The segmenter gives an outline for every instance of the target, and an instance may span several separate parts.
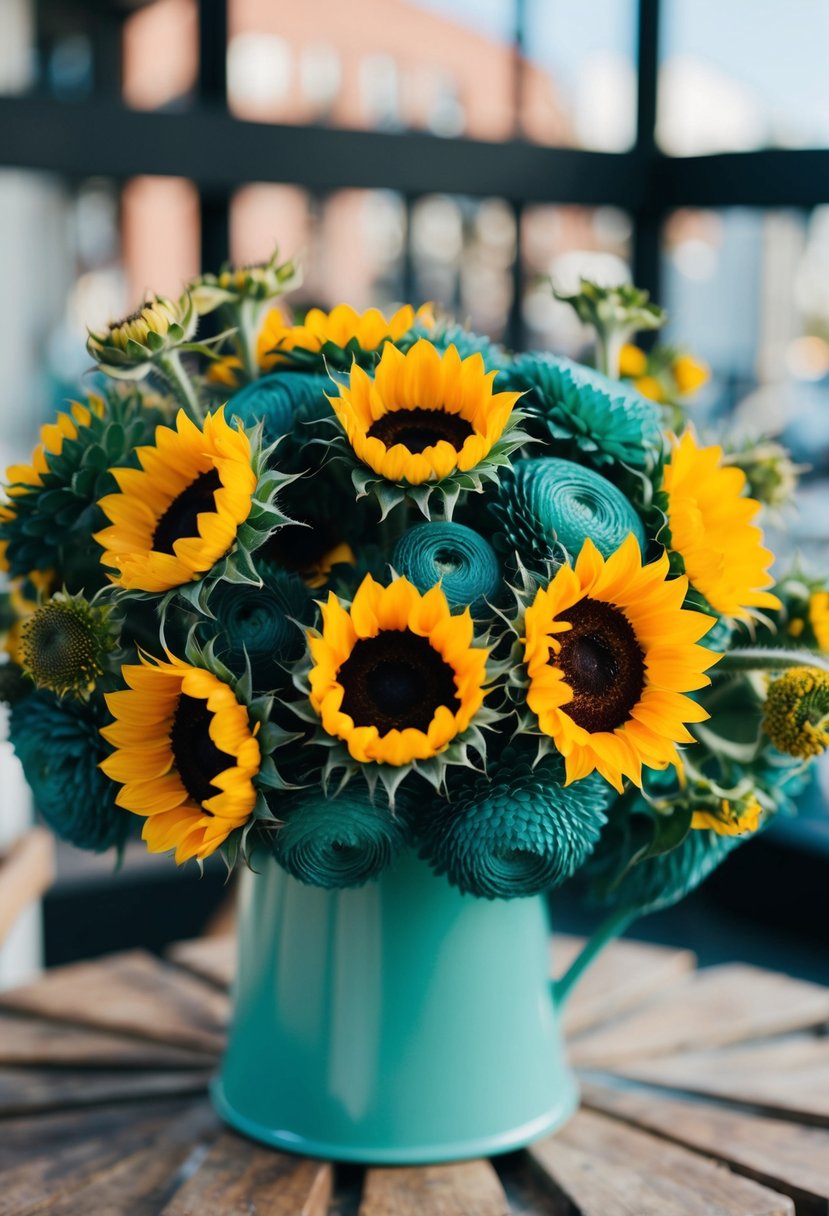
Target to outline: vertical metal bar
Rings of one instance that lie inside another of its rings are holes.
[[[198,19],[199,45],[199,66],[197,88],[198,104],[207,108],[225,108],[227,103],[226,87],[227,83],[226,71],[228,28],[227,0],[199,0]],[[201,265],[203,270],[216,270],[229,258],[229,211],[230,197],[226,190],[202,191],[200,203],[201,237]]]
[[[659,159],[655,134],[658,92],[660,0],[639,0],[638,21],[638,64],[636,141],[635,150],[648,186],[644,193],[644,202],[633,213],[633,278],[637,285],[648,290],[654,299],[659,300],[661,288],[661,236],[663,209],[660,201],[657,174]]]
[[[523,202],[513,201],[513,211],[515,226],[515,254],[512,269],[512,297],[507,319],[505,338],[506,343],[512,350],[522,350],[524,345],[524,331],[523,320],[524,270],[522,258],[522,234]],[[514,131],[516,138],[524,138],[523,117],[525,94],[525,69],[527,54],[527,0],[514,0],[514,60],[515,66],[514,89]]]

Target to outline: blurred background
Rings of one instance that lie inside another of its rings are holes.
[[[475,328],[515,348],[547,348],[579,357],[588,334],[549,290],[576,285],[581,274],[607,282],[633,279],[671,312],[666,335],[710,364],[713,376],[693,406],[700,427],[781,435],[806,472],[798,511],[781,521],[772,542],[789,555],[800,550],[816,571],[826,570],[829,547],[829,243],[829,5],[817,0],[776,0],[314,0],[291,5],[265,0],[0,0],[0,366],[0,463],[28,456],[38,429],[86,372],[85,329],[132,310],[147,288],[174,295],[198,269],[264,258],[276,242],[306,266],[296,307],[434,302]],[[703,891],[676,909],[641,922],[638,935],[695,947],[707,961],[738,956],[829,980],[829,828],[818,782],[799,820],[783,823],[737,854]],[[110,861],[60,848],[57,883],[44,903],[46,961],[55,963],[137,943],[153,948],[200,931],[222,901],[221,863],[202,880],[136,848],[117,876]],[[11,833],[28,811],[11,759],[0,751],[0,832]],[[8,975],[33,965],[38,929],[33,912],[5,964]],[[563,898],[557,906],[560,924],[579,930],[590,922]]]

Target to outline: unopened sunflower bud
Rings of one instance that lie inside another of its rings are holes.
[[[141,307],[127,317],[112,323],[101,331],[89,331],[87,350],[105,374],[117,379],[140,379],[150,371],[155,361],[192,339],[195,332],[197,316],[190,297],[186,295],[177,302],[159,295],[149,295]]]

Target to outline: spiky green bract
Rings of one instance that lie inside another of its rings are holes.
[[[501,436],[480,463],[468,472],[456,471],[439,481],[428,481],[418,485],[389,481],[359,461],[344,434],[337,435],[332,444],[332,453],[351,469],[351,478],[358,500],[368,496],[373,497],[378,504],[381,520],[385,519],[391,510],[405,502],[412,502],[427,520],[440,519],[451,521],[456,506],[461,495],[483,492],[488,484],[497,485],[511,465],[510,456],[531,438],[523,429],[524,413],[514,408]]]
[[[502,475],[499,487],[491,502],[491,509],[499,523],[502,536],[508,548],[517,551],[527,565],[561,560],[563,550],[572,557],[578,555],[586,538],[590,538],[604,557],[609,557],[632,532],[644,552],[645,535],[641,520],[629,501],[618,488],[593,470],[557,458],[520,459]]]
[[[422,338],[428,339],[441,353],[446,351],[450,345],[454,345],[462,360],[475,353],[482,354],[487,371],[495,369],[502,371],[512,366],[512,360],[507,352],[503,348],[484,336],[477,334],[450,320],[438,319],[430,326],[419,322],[405,338],[394,344],[403,350],[407,350]],[[504,388],[499,379],[499,389]]]
[[[551,889],[569,878],[591,853],[606,822],[606,812],[615,793],[597,773],[566,788],[563,760],[557,755],[548,755],[534,765],[536,750],[533,740],[523,740],[507,747],[497,759],[491,779],[483,775],[463,775],[451,780],[447,802],[433,801],[419,813],[417,824],[421,856],[464,893],[490,899],[523,897]]]
[[[95,696],[88,701],[62,700],[47,691],[36,691],[14,704],[10,716],[10,738],[32,792],[37,809],[50,828],[61,838],[78,847],[100,852],[114,846],[121,848],[135,818],[115,804],[116,787],[97,766],[112,750],[99,733],[100,728],[110,720],[102,696]]]
[[[364,790],[350,787],[327,799],[317,790],[301,790],[287,797],[271,800],[281,823],[271,838],[274,856],[286,871],[303,883],[329,889],[358,887],[379,876],[413,840],[412,820],[413,814],[412,799],[401,793],[392,809],[383,798],[373,802]]]
[[[322,374],[305,374],[296,371],[272,373],[251,383],[230,398],[225,410],[229,417],[238,417],[246,428],[262,423],[264,443],[273,445],[279,441],[279,464],[287,472],[301,472],[321,466],[325,452],[324,443],[336,434],[336,421],[326,395],[332,390],[331,378]]]
[[[272,691],[290,682],[285,670],[305,652],[304,628],[313,623],[315,610],[308,588],[298,575],[278,568],[254,554],[254,565],[262,580],[260,587],[249,584],[233,585],[223,581],[215,584],[207,603],[215,619],[199,625],[199,633],[204,639],[215,637],[215,649],[221,659],[237,676],[243,675],[249,662],[253,689],[258,692]]]
[[[298,474],[282,472],[275,464],[276,443],[266,447],[262,440],[261,424],[246,431],[251,445],[251,464],[257,481],[247,519],[237,529],[235,542],[229,552],[199,579],[172,589],[164,594],[160,609],[163,619],[177,597],[209,617],[208,598],[215,583],[220,580],[235,585],[246,584],[258,587],[262,586],[262,577],[256,567],[253,555],[282,527],[296,522],[282,509],[282,497],[286,488],[297,479]],[[121,591],[121,595],[157,599],[157,593],[138,591]]]
[[[10,577],[27,576],[32,570],[53,570],[72,592],[85,589],[89,594],[107,582],[99,560],[100,550],[90,536],[108,522],[97,504],[100,498],[118,489],[110,470],[114,466],[136,466],[134,451],[138,445],[151,443],[155,426],[163,420],[158,410],[144,405],[139,394],[131,390],[128,394],[108,393],[99,407],[88,410],[88,423],[83,424],[74,411],[75,438],[64,437],[59,454],[42,450],[47,469],[39,475],[41,484],[13,487],[7,506],[0,514],[0,542],[7,542],[6,556]]]
[[[473,616],[479,618],[491,615],[487,604],[498,595],[501,583],[500,563],[490,544],[474,530],[459,524],[433,521],[418,524],[407,530],[397,543],[392,558],[393,569],[406,577],[423,593],[439,582],[450,605],[454,609],[469,606]]]
[[[624,384],[565,358],[543,353],[525,355],[518,358],[506,374],[508,389],[527,393],[521,404],[527,415],[527,428],[534,436],[551,444],[557,455],[575,459],[602,470],[619,463],[636,468],[652,465],[661,449],[660,412],[658,406]]]

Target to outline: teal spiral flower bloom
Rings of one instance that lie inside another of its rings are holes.
[[[77,847],[99,852],[123,845],[133,820],[131,814],[114,804],[118,788],[97,766],[112,750],[98,732],[110,719],[101,698],[93,698],[87,702],[58,698],[50,692],[36,691],[14,704],[10,716],[10,738],[32,792],[38,812],[56,835]]]
[[[320,463],[320,458],[310,462],[308,444],[313,439],[328,439],[335,432],[323,421],[334,416],[325,394],[331,394],[335,389],[330,378],[324,375],[295,372],[276,372],[254,381],[231,397],[225,412],[228,417],[238,417],[246,427],[263,421],[265,443],[272,443],[285,436],[277,451],[279,467],[292,472]]]
[[[484,336],[477,334],[454,322],[446,323],[438,320],[431,328],[418,323],[405,343],[397,344],[408,347],[421,338],[425,338],[433,344],[439,352],[443,352],[451,345],[455,346],[461,358],[464,359],[475,353],[480,353],[484,360],[487,370],[501,370],[511,365],[511,359],[503,349]],[[498,381],[499,392],[502,388],[501,377]]]
[[[277,861],[294,877],[307,884],[330,889],[360,886],[379,875],[412,840],[411,816],[399,795],[394,811],[372,803],[364,789],[347,788],[331,799],[325,799],[319,791],[302,791],[274,804],[274,810],[282,824],[274,834],[272,848]]]
[[[450,522],[424,522],[409,529],[399,540],[393,554],[392,563],[395,570],[406,577],[423,593],[439,582],[451,608],[470,606],[473,615],[485,613],[488,601],[494,598],[499,591],[501,580],[500,564],[493,549],[483,537],[468,527]]]
[[[605,813],[614,791],[596,773],[566,788],[563,762],[558,755],[547,755],[534,768],[535,741],[508,747],[496,763],[492,781],[482,776],[463,778],[448,802],[434,803],[420,815],[418,823],[422,857],[463,892],[490,899],[528,896],[555,887],[572,875],[591,853],[606,821]]]
[[[619,547],[629,533],[633,533],[643,551],[646,543],[642,522],[631,504],[620,490],[600,474],[569,461],[551,458],[517,460],[511,470],[505,470],[492,508],[508,545],[517,550],[526,563],[534,559],[549,560],[557,541],[573,557],[579,553],[585,539],[589,537],[603,556],[607,557]]]
[[[216,636],[219,640],[216,650],[219,657],[237,674],[244,674],[246,654],[250,662],[254,688],[258,691],[270,690],[286,683],[285,667],[299,658],[306,648],[302,626],[312,624],[314,614],[313,603],[306,584],[299,575],[276,567],[269,562],[254,559],[257,571],[263,581],[261,588],[251,584],[217,583],[210,597],[209,606],[216,619],[200,629],[205,637]]]
[[[527,392],[521,404],[531,420],[530,427],[539,437],[565,445],[565,454],[579,455],[599,467],[619,462],[636,468],[646,466],[651,455],[658,452],[661,444],[660,412],[658,406],[622,382],[612,380],[598,372],[567,359],[547,354],[532,354],[519,357],[508,373],[509,389]]]

